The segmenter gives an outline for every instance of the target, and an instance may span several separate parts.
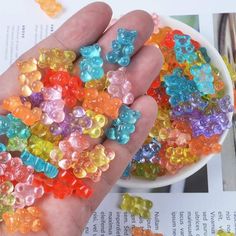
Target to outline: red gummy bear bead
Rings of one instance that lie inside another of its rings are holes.
[[[83,84],[79,77],[73,76],[71,76],[69,72],[63,71],[55,71],[48,69],[45,74],[43,82],[45,87],[51,87],[57,85],[58,85],[62,87],[62,96],[64,99],[67,106],[71,107],[75,106],[77,102],[76,95],[78,92],[78,90],[82,89],[82,86]]]

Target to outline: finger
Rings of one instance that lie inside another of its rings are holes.
[[[105,3],[97,2],[89,5],[82,9],[73,16],[60,27],[57,31],[28,51],[21,56],[20,59],[21,60],[27,59],[31,57],[38,57],[38,52],[40,48],[56,48],[76,50],[82,46],[94,43],[101,35],[105,30],[109,23],[111,18],[112,12],[111,8]],[[10,96],[10,95],[19,93],[19,85],[17,80],[18,70],[15,62],[0,78],[0,88],[5,88],[0,90],[0,102],[6,97]]]
[[[159,48],[155,46],[144,46],[132,59],[131,63],[130,64],[127,68],[126,73],[127,79],[131,82],[132,86],[132,94],[133,92],[135,98],[144,94],[145,94],[148,89],[153,81],[159,73],[161,69],[163,62],[163,57],[161,52]]]
[[[88,206],[89,204],[94,211],[105,196],[110,190],[117,180],[122,174],[124,169],[128,164],[141,145],[142,145],[146,138],[150,129],[151,129],[154,123],[156,117],[157,111],[157,106],[155,101],[151,97],[144,95],[146,96],[139,97],[134,103],[131,107],[133,109],[141,112],[141,117],[138,121],[136,125],[136,130],[131,136],[129,143],[122,145],[114,141],[110,140],[106,140],[103,144],[106,148],[108,148],[116,153],[115,159],[110,163],[110,167],[108,171],[103,173],[100,182],[91,185],[94,189],[94,194],[92,199],[88,201]]]
[[[152,18],[151,17],[147,12],[141,10],[137,10],[129,13],[120,18],[117,22],[108,29],[99,40],[98,43],[102,48],[102,55],[105,59],[105,56],[110,50],[111,52],[111,45],[112,41],[116,39],[117,35],[117,31],[119,28],[123,28],[131,30],[136,30],[138,34],[134,44],[135,49],[134,54],[141,48],[146,41],[151,35],[153,31],[153,27],[154,27]],[[118,68],[118,65],[109,64],[106,60],[104,60],[104,67],[105,71],[112,70]]]

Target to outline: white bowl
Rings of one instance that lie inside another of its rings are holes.
[[[169,17],[165,17],[161,16],[160,19],[160,27],[168,26],[173,29],[177,29],[181,30],[185,34],[189,35],[207,49],[208,54],[211,59],[211,63],[219,70],[221,74],[226,87],[226,93],[230,96],[232,104],[234,99],[232,82],[229,73],[225,64],[217,50],[197,31],[189,26],[181,22]],[[172,175],[167,175],[159,177],[154,181],[137,178],[133,176],[129,179],[119,179],[117,183],[118,186],[129,188],[154,188],[161,187],[173,184],[186,178],[193,174],[203,167],[215,154],[211,154],[202,158],[196,163],[186,166],[179,170],[176,174]],[[218,143],[222,144],[225,139],[228,132],[228,129],[223,132]],[[229,113],[228,116],[231,121],[232,118],[232,113]]]

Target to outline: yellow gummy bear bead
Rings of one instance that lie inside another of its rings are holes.
[[[158,140],[162,140],[166,139],[167,134],[165,130],[171,127],[170,115],[170,111],[168,109],[164,108],[159,108],[156,120],[155,121],[154,125],[150,131],[149,134],[149,136],[153,138],[157,138]],[[166,129],[161,129],[164,128]]]
[[[218,230],[216,234],[216,236],[235,236],[235,234],[231,232],[226,232],[223,230]]]
[[[60,49],[56,48],[52,49],[40,49],[40,53],[38,61],[38,66],[41,68],[46,68],[48,67],[52,69],[53,70],[60,71],[58,70],[71,71],[73,70],[73,62],[76,58],[76,56],[75,52],[71,51],[64,51]]]
[[[177,164],[185,165],[194,163],[200,158],[196,156],[191,154],[189,148],[175,147],[177,148],[172,147],[168,147],[166,151],[166,156],[170,161],[171,164]]]
[[[29,140],[28,148],[31,153],[37,156],[42,158],[47,161],[50,157],[50,154],[53,149],[54,151],[54,144],[52,144],[52,143],[42,139],[34,135],[32,135]]]
[[[31,132],[32,134],[37,136],[42,139],[52,143],[56,145],[58,145],[59,141],[63,138],[61,137],[63,136],[59,135],[54,136],[50,131],[49,126],[47,126],[39,122],[37,123],[32,126],[31,127]]]
[[[122,210],[127,211],[134,215],[138,215],[144,218],[150,218],[151,215],[150,210],[151,209],[153,205],[151,201],[144,199],[140,197],[132,196],[127,193],[123,195],[120,207]]]
[[[88,134],[91,138],[97,138],[101,137],[104,133],[103,128],[108,122],[108,120],[104,115],[98,114],[94,112],[91,110],[87,110],[86,113],[86,115],[92,119],[93,123],[92,127],[88,129],[84,129],[83,132],[84,134]]]

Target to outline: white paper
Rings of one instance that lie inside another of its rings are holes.
[[[151,220],[147,221],[123,212],[118,207],[122,194],[118,193],[110,193],[104,200],[91,218],[85,230],[84,235],[95,236],[104,235],[130,235],[130,229],[132,225],[145,227],[157,232],[161,232],[166,236],[207,236],[214,235],[216,230],[222,228],[226,230],[236,232],[236,192],[224,192],[223,187],[221,157],[222,156],[218,155],[209,162],[207,174],[208,180],[208,192],[204,193],[183,193],[186,181],[182,181],[170,187],[169,193],[144,193],[152,190],[128,190],[134,195],[142,196],[143,198],[152,200],[154,204]],[[51,19],[42,12],[37,4],[32,0],[27,1],[23,0],[10,0],[2,2],[0,13],[0,74],[24,52],[46,37],[58,28],[62,23],[83,6],[92,1],[78,0],[68,0],[60,1],[64,6],[64,11],[57,19]],[[211,42],[214,43],[213,19],[213,13],[222,12],[236,12],[236,0],[200,0],[196,1],[184,0],[180,0],[174,3],[170,0],[144,0],[131,1],[124,0],[114,1],[107,1],[112,7],[114,12],[114,16],[117,17],[133,9],[142,9],[147,10],[151,13],[156,12],[163,15],[186,15],[195,14],[199,15],[199,24],[201,33]],[[116,186],[112,192],[121,191]],[[228,184],[234,184],[236,181],[232,181]]]
[[[122,211],[118,209],[121,197],[121,195],[119,194],[110,193],[90,219],[89,223],[85,230],[83,235],[95,236],[99,235],[104,236],[111,235],[118,236],[131,235],[130,233],[132,226],[139,226],[147,229],[151,229],[156,232],[162,233],[166,236],[212,236],[221,228],[232,232],[236,232],[236,220],[235,193],[225,193],[223,197],[221,194],[189,194],[185,193],[175,194],[168,194],[164,193],[160,194],[139,194],[137,195],[150,200],[154,203],[152,211],[151,210],[152,216],[150,220],[145,220],[137,216],[132,216],[128,213]]]

